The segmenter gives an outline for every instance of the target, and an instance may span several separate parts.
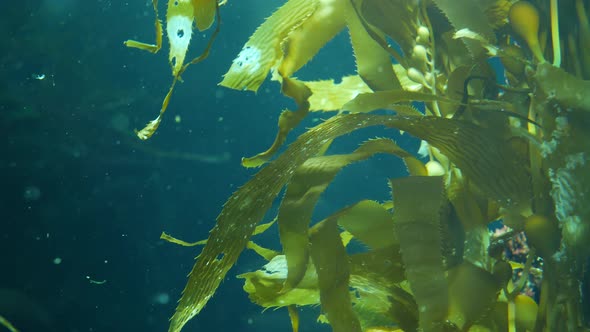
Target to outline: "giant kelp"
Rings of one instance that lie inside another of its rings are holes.
[[[251,300],[264,307],[286,307],[295,332],[300,324],[296,306],[321,304],[322,318],[336,331],[578,331],[588,327],[588,300],[579,292],[588,276],[590,225],[588,152],[589,102],[587,98],[590,34],[586,1],[441,0],[288,0],[253,33],[227,71],[220,85],[230,88],[256,91],[269,74],[280,83],[283,94],[294,99],[298,109],[281,112],[276,139],[270,149],[242,161],[243,166],[263,168],[227,200],[195,264],[171,322],[170,331],[178,331],[203,308],[244,249],[253,249],[269,262],[261,270],[240,275]],[[389,180],[393,201],[381,204],[373,200],[364,200],[340,210],[316,223],[311,218],[319,198],[342,168],[378,153],[389,153],[404,160],[409,175]],[[171,45],[173,86],[188,65],[182,65],[188,42],[177,44],[194,26],[206,30],[219,15],[219,4],[209,1],[169,1],[166,25]],[[307,82],[291,77],[343,28],[348,30],[358,72],[335,83],[333,79]],[[349,154],[328,155],[330,142],[353,131],[376,126],[401,130],[422,140],[426,163],[385,137],[366,141]],[[287,187],[276,216],[283,252],[269,250],[252,242],[252,237],[267,228],[258,226],[283,188]],[[287,136],[310,112],[340,111],[298,137],[285,151],[277,155]],[[521,263],[497,248],[523,231],[531,247]],[[521,293],[532,273],[541,278],[539,302]],[[160,49],[162,26],[156,19],[157,45],[126,42],[131,46],[154,52]],[[499,220],[512,229],[500,237],[492,236],[487,225]],[[348,249],[352,240],[366,244],[365,252]],[[157,127],[160,118],[143,132],[146,139]],[[502,69],[492,68],[490,58],[500,57]],[[183,33],[179,35],[177,15],[182,15]],[[374,115],[374,110],[389,110],[389,114]]]

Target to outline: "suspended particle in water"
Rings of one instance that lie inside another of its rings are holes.
[[[41,197],[41,192],[39,187],[32,185],[25,187],[25,188],[23,192],[23,197],[27,202],[36,201]]]

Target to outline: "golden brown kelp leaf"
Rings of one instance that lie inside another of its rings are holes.
[[[351,296],[353,303],[353,309],[356,313],[365,332],[369,326],[370,327],[398,324],[397,318],[392,316],[391,311],[395,295],[391,290],[397,286],[397,283],[405,279],[401,256],[399,252],[399,246],[392,246],[387,248],[356,254],[350,256],[350,268],[351,272],[350,281]]]
[[[392,215],[380,204],[374,201],[368,200],[363,200],[348,208],[346,213],[342,215],[338,219],[338,224],[353,235],[357,239],[373,249],[380,249],[397,244],[397,237],[394,232]]]
[[[261,170],[257,175],[238,190],[229,198],[217,219],[217,223],[210,233],[207,243],[198,258],[190,274],[188,281],[170,324],[169,332],[178,332],[193,317],[198,314],[211,297],[248,242],[257,224],[261,220],[284,185],[289,181],[295,170],[307,160],[318,153],[328,141],[358,129],[374,125],[382,124],[391,117],[371,116],[356,114],[335,116],[302,134],[281,156]]]
[[[282,46],[284,56],[278,69],[279,73],[283,76],[290,76],[304,65],[329,41],[339,32],[345,27],[345,13],[348,7],[348,0],[333,0],[329,1],[321,0],[316,0],[317,4],[317,9],[297,27],[291,31]]]
[[[433,0],[437,6],[447,17],[456,30],[458,30],[466,28],[483,36],[490,42],[495,43],[495,35],[486,15],[486,11],[490,6],[493,1],[485,0],[466,0],[462,1],[454,0]],[[476,58],[484,54],[484,48],[477,42],[470,40],[463,40],[474,58]]]
[[[212,25],[214,21],[217,7],[217,0],[191,0],[194,10],[194,18],[196,27],[201,31],[208,29]]]
[[[447,197],[452,204],[455,210],[455,212],[463,227],[467,231],[475,227],[487,226],[485,225],[492,220],[488,220],[487,211],[487,200],[471,187],[469,181],[463,178],[460,178],[456,173],[451,175],[453,179],[447,188]]]
[[[412,295],[406,290],[399,286],[393,286],[390,291],[391,293],[391,305],[390,314],[394,319],[392,320],[401,327],[403,331],[418,331],[419,326],[418,315],[419,314],[417,305]]]
[[[249,295],[251,301],[265,308],[280,307],[295,305],[303,306],[306,305],[316,305],[320,303],[319,292],[317,282],[317,274],[313,265],[308,264],[304,279],[294,288],[288,291],[282,291],[287,275],[287,263],[284,255],[278,255],[270,260],[262,269],[254,272],[250,272],[238,275],[238,278],[245,278],[244,289]]]
[[[449,271],[449,295],[450,299],[449,306],[449,319],[463,331],[479,319],[491,309],[496,301],[497,296],[500,289],[500,285],[495,277],[487,271],[479,267],[468,262],[465,262]]]
[[[388,153],[408,157],[410,155],[389,139],[374,139],[363,143],[360,147],[350,154],[321,156],[308,159],[296,171],[288,185],[283,199],[279,208],[278,217],[279,233],[282,245],[288,264],[289,271],[287,280],[285,284],[285,291],[295,287],[304,276],[308,261],[308,229],[313,211],[319,197],[332,181],[335,175],[344,167],[352,163],[366,159],[377,153]],[[362,202],[343,211],[340,219],[345,224],[341,225],[356,237],[360,236],[360,240],[378,248],[393,244],[393,227],[389,213],[377,203]],[[389,227],[390,232],[381,233]],[[361,216],[363,220],[359,220]]]
[[[394,203],[394,225],[400,244],[400,249],[405,267],[406,275],[419,308],[419,324],[421,329],[425,331],[442,331],[447,316],[448,304],[448,292],[441,250],[442,246],[440,230],[440,213],[443,206],[446,202],[444,195],[444,188],[442,177],[408,177],[391,180]]]
[[[274,141],[270,148],[263,152],[251,157],[246,157],[242,158],[242,166],[247,167],[259,167],[268,161],[275,154],[285,141],[288,133],[298,125],[305,117],[309,111],[310,104],[308,100],[312,92],[304,83],[298,80],[285,77],[282,80],[282,88],[283,94],[294,99],[298,107],[296,111],[285,110],[280,114],[278,124],[278,131]]]
[[[273,307],[281,307],[289,305],[307,305],[319,303],[319,294],[317,284],[317,275],[313,264],[302,265],[304,269],[304,275],[302,279],[295,287],[288,289],[284,287],[288,277],[287,259],[286,255],[275,255],[266,260],[270,262],[264,266],[262,270],[246,273],[238,277],[246,279],[244,288],[250,295],[252,301],[266,308]],[[396,245],[369,252],[351,256],[352,269],[357,275],[350,287],[367,288],[367,279],[386,278],[388,285],[392,282],[403,280],[403,270],[399,256],[399,249]],[[392,224],[391,215],[383,206],[375,202],[369,203],[373,208],[370,210],[382,210],[363,214],[364,218],[360,220],[353,217],[360,212],[353,209],[358,205],[367,205],[367,201],[362,201],[357,204],[347,208],[342,209],[331,215],[328,219],[334,219],[338,222],[342,221],[344,228],[348,227],[363,239],[369,238],[367,234],[373,231],[370,226],[362,227],[349,227],[353,221],[360,224],[377,225],[375,232],[384,232],[384,227],[379,227],[380,224],[389,222],[391,228],[389,234],[381,234],[374,236],[377,238],[389,236],[389,240],[385,238],[374,243],[380,243],[386,241],[395,241]],[[341,241],[345,247],[353,236],[346,230],[340,234]],[[266,229],[269,224],[256,226],[256,233]],[[308,241],[308,229],[306,229],[306,241]],[[367,212],[367,207],[362,210]],[[254,243],[250,241],[249,245]]]
[[[519,212],[527,212],[530,208],[531,190],[529,174],[525,166],[519,161],[523,159],[514,148],[506,142],[496,128],[485,128],[466,121],[433,117],[397,117],[387,124],[424,140],[441,151],[446,156],[487,196],[496,201],[502,206],[508,208],[513,208]]]
[[[415,39],[417,32],[417,27],[419,7],[414,1],[402,0],[366,0],[362,2],[360,11],[364,19],[372,25],[378,28],[393,39],[401,48],[406,55],[410,55],[415,44]]]
[[[171,322],[170,332],[178,332],[185,323],[199,312],[214,293],[219,284],[245,247],[257,224],[263,217],[282,188],[289,180],[297,168],[310,158],[318,153],[328,141],[361,128],[377,125],[384,125],[404,130],[418,137],[428,141],[446,155],[489,196],[508,206],[527,200],[530,195],[526,172],[521,165],[514,165],[510,163],[513,152],[507,147],[502,145],[502,140],[490,130],[462,121],[429,117],[410,117],[357,114],[347,114],[334,116],[300,136],[288,149],[230,197],[217,219],[217,223],[211,232],[207,244],[198,258]]]
[[[356,61],[357,71],[359,75],[371,89],[375,91],[397,89],[401,89],[401,85],[398,80],[393,70],[389,53],[383,49],[383,47],[372,38],[363,25],[361,20],[356,13],[349,0],[339,0],[346,2],[348,7],[347,12],[347,24]],[[352,3],[356,3],[361,2],[356,0]]]
[[[365,332],[368,327],[400,325],[413,315],[408,312],[412,312],[415,305],[411,295],[400,289],[398,284],[406,278],[398,244],[384,248],[351,255],[350,260],[351,277],[350,285],[353,302],[353,309],[357,314]],[[403,325],[405,331],[412,331],[412,329],[405,329],[409,325]]]
[[[490,245],[490,234],[487,226],[489,222],[496,218],[496,214],[490,215],[488,209],[490,200],[472,186],[470,181],[460,175],[457,170],[452,170],[450,183],[446,189],[447,196],[453,207],[454,214],[454,218],[457,218],[461,225],[462,237],[462,250],[459,254],[463,260],[481,266],[489,266],[490,260],[488,253],[488,249]]]
[[[255,32],[249,39],[233,62],[229,70],[225,75],[220,85],[234,89],[256,91],[265,79],[272,67],[276,67],[283,56],[281,48],[281,44],[287,37],[289,33],[299,26],[314,13],[318,6],[318,0],[289,0],[268,18]]]
[[[310,254],[318,275],[318,282],[320,293],[320,300],[322,308],[326,315],[334,332],[361,332],[362,330],[358,318],[352,309],[352,305],[349,292],[349,282],[350,274],[348,256],[341,240],[337,224],[335,219],[328,219],[313,227],[310,231]]]
[[[354,254],[350,256],[352,278],[355,279],[355,276],[361,276],[366,279],[382,280],[380,282],[389,286],[405,280],[404,267],[398,244],[396,243],[390,246],[371,250],[366,252]],[[397,243],[397,238],[393,229],[393,222],[391,214],[389,216],[391,229],[386,232]],[[352,283],[356,286],[358,284]]]
[[[417,92],[409,92],[398,90],[386,95],[390,99],[376,97],[370,93],[362,93],[370,90],[363,81],[357,76],[344,77],[342,84],[333,85],[332,81],[304,82],[288,77],[282,77],[282,88],[283,94],[294,99],[298,107],[296,111],[285,110],[281,113],[278,123],[278,132],[272,145],[269,149],[252,157],[242,158],[243,167],[258,167],[268,161],[278,150],[284,142],[289,132],[298,125],[308,113],[311,107],[317,109],[323,107],[335,108],[339,109],[354,102],[352,98],[361,93],[369,100],[375,99],[379,102],[400,102],[414,100],[419,97],[428,100],[443,100],[445,99],[431,95]],[[420,172],[421,163],[417,163],[406,153],[403,157],[410,171]],[[415,115],[422,114],[408,105],[400,105],[395,107],[400,114]],[[366,110],[372,110],[375,105],[369,102]],[[348,88],[349,94],[343,93],[340,89]],[[359,105],[365,104],[364,99],[360,100]]]
[[[348,76],[343,77],[340,83],[335,83],[334,80],[311,81],[305,82],[306,86],[313,92],[309,99],[310,107],[310,111],[336,111],[341,110],[344,104],[348,102],[361,93],[369,93],[371,90],[358,75]]]

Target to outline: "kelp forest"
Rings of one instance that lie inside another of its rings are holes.
[[[298,332],[302,306],[319,306],[318,324],[329,324],[335,332],[435,331],[590,331],[590,38],[589,1],[580,0],[287,0],[259,25],[232,62],[219,84],[230,89],[256,91],[267,78],[280,83],[280,93],[292,99],[296,108],[281,110],[275,141],[265,151],[242,159],[242,167],[258,168],[257,173],[228,198],[206,240],[190,244],[163,232],[162,239],[185,246],[202,246],[171,321],[169,331],[178,332],[203,309],[232,268],[243,251],[250,249],[262,257],[259,270],[238,275],[250,300],[261,307],[284,311],[292,324],[284,329]],[[168,51],[172,77],[157,117],[135,133],[143,141],[167,123],[165,112],[175,89],[184,89],[182,75],[207,58],[218,34],[231,33],[223,28],[225,0],[169,0],[165,8],[153,0],[154,24],[155,41],[125,41],[126,46],[151,52]],[[311,220],[321,195],[344,167],[379,154],[399,156],[408,170],[405,176],[382,179],[392,188],[390,197],[369,197],[341,209],[322,220]],[[319,77],[311,82],[296,79],[297,72],[342,30],[349,35],[357,70],[346,77]],[[350,147],[348,154],[330,154],[330,145],[341,136],[367,127],[387,127],[392,137],[379,136]],[[277,223],[282,250],[272,250],[256,238]],[[402,132],[421,141],[420,151],[407,151],[391,139]],[[298,137],[286,138],[307,116],[321,112],[321,120]],[[191,47],[191,37],[206,30],[209,39],[206,45]],[[276,215],[267,216],[276,199],[279,203]],[[351,250],[352,242],[361,243],[363,250]]]

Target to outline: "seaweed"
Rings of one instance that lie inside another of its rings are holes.
[[[590,38],[587,5],[584,1],[436,0],[288,0],[261,24],[236,57],[220,84],[231,89],[256,91],[269,75],[281,84],[281,92],[295,101],[297,109],[282,111],[274,144],[264,152],[242,160],[242,166],[261,169],[227,200],[207,240],[189,244],[163,234],[163,238],[182,245],[203,245],[168,329],[177,332],[202,310],[245,248],[253,250],[267,262],[260,270],[239,275],[252,302],[264,307],[286,308],[294,332],[299,328],[298,306],[321,305],[320,321],[331,325],[334,331],[574,331],[589,329],[588,302],[579,290],[587,288],[590,253],[590,206],[589,133],[590,118],[588,45]],[[380,153],[395,155],[405,162],[407,174],[384,180],[392,188],[392,198],[368,197],[342,209],[317,222],[312,217],[321,196],[343,167]],[[342,29],[348,30],[356,62],[356,72],[344,77],[303,81],[292,77]],[[390,137],[369,139],[347,154],[329,154],[332,141],[357,130],[379,126],[390,128],[392,138],[398,130],[422,140],[421,156],[401,148]],[[211,26],[221,3],[210,1],[180,1],[183,10],[168,3],[167,33],[174,15],[180,14],[202,31]],[[160,113],[164,112],[176,82],[189,64],[204,60],[204,56],[183,65],[188,43],[180,48],[171,37],[171,51],[173,82]],[[312,112],[330,112],[322,122],[308,129],[279,153],[289,134]],[[254,242],[253,238],[277,222],[282,249],[276,252]],[[128,41],[126,45],[157,53],[161,46],[163,28],[156,17],[156,45]],[[284,194],[273,222],[259,225],[283,189]],[[140,132],[147,139],[160,123],[159,119]],[[520,241],[528,249],[517,254],[509,244]],[[495,69],[489,64],[492,57],[500,57],[504,68]],[[489,227],[500,222],[507,231],[492,233]],[[498,70],[504,71],[506,82],[497,85]],[[353,240],[365,245],[361,251],[350,248]],[[540,280],[533,293],[532,278]]]

